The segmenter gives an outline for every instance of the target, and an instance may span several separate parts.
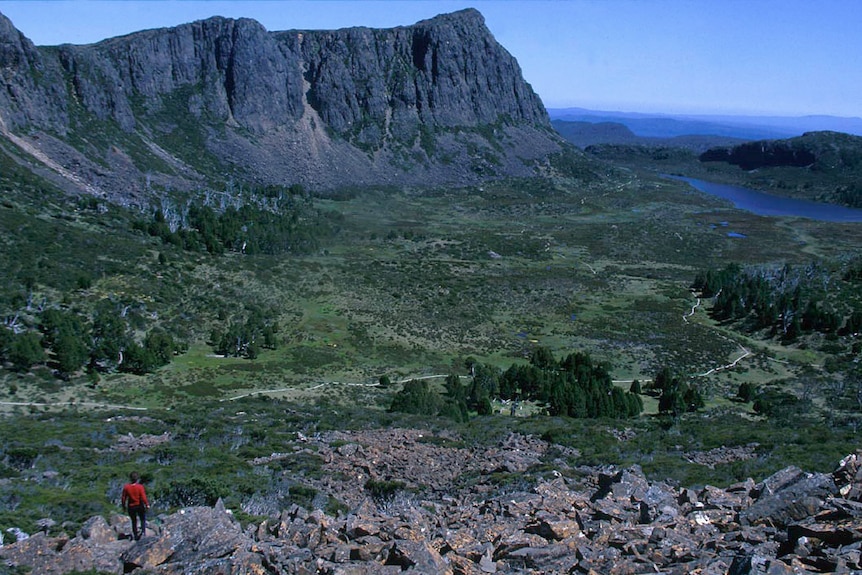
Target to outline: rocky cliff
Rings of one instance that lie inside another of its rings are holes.
[[[349,503],[349,510],[336,515],[294,506],[243,524],[219,502],[213,507],[192,507],[151,518],[147,535],[137,542],[130,539],[128,517],[92,517],[72,536],[45,520],[46,531],[0,547],[0,567],[46,575],[79,572],[197,575],[356,574],[422,573],[476,575],[492,573],[523,573],[626,574],[651,573],[716,575],[838,573],[860,573],[862,561],[862,453],[848,455],[831,474],[808,473],[790,466],[757,483],[751,479],[720,489],[708,485],[694,490],[659,481],[649,482],[638,467],[569,467],[560,459],[546,477],[532,484],[499,484],[500,473],[525,474],[552,447],[538,438],[513,434],[493,448],[478,449],[421,442],[424,431],[395,429],[380,431],[336,432],[309,439],[309,446],[327,461],[319,488]],[[372,497],[362,486],[368,480],[398,482],[405,490],[393,497]],[[475,479],[467,484],[456,477],[464,472]],[[267,462],[296,454],[274,454]]]
[[[517,61],[496,42],[478,11],[471,9],[392,29],[351,28],[333,31],[268,31],[254,20],[214,18],[167,29],[144,31],[86,46],[36,47],[0,14],[0,128],[5,139],[3,149],[73,189],[121,197],[129,201],[154,189],[193,188],[228,179],[275,185],[303,184],[320,190],[356,185],[401,185],[470,183],[491,177],[532,174],[533,162],[560,149],[562,141],[554,134],[540,99],[523,79]]]
[[[780,195],[785,195],[861,208],[862,202],[862,137],[831,131],[807,132],[798,137],[781,140],[763,140],[727,147],[710,148],[698,157],[704,163],[721,162],[736,166],[748,172],[745,176],[744,184]]]

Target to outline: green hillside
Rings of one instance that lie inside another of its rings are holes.
[[[426,190],[365,189],[333,199],[296,189],[279,191],[302,242],[290,250],[243,249],[226,231],[258,226],[262,231],[280,231],[260,211],[275,190],[246,190],[252,210],[218,211],[169,226],[174,211],[133,211],[96,200],[67,198],[40,180],[7,168],[1,210],[3,358],[1,401],[5,413],[2,476],[18,480],[9,495],[23,502],[16,512],[6,506],[0,520],[31,528],[49,506],[53,517],[74,522],[104,510],[105,493],[132,467],[143,467],[161,509],[226,496],[229,505],[251,509],[266,496],[308,505],[320,466],[314,455],[289,460],[292,488],[278,483],[278,469],[263,481],[248,461],[301,444],[296,435],[349,427],[429,426],[479,444],[492,444],[511,431],[533,433],[577,454],[570,464],[638,463],[653,477],[673,477],[686,484],[733,482],[795,463],[807,469],[827,469],[856,443],[859,336],[846,330],[862,308],[858,226],[782,221],[741,213],[672,181],[589,162],[577,155],[553,160],[546,179],[508,180],[471,188]],[[792,277],[805,295],[827,286],[841,298],[826,329],[803,329],[791,340],[749,323],[757,315],[723,316],[689,288],[706,273],[722,271],[731,261],[754,277]],[[621,419],[585,418],[592,406],[562,388],[554,373],[556,359],[582,387],[611,384],[615,400],[637,385],[643,413],[619,412]],[[687,453],[723,446],[755,449],[758,459],[705,467],[689,462]],[[141,452],[106,451],[127,433],[151,440],[171,431],[170,445],[147,444]],[[50,485],[30,482],[32,474],[52,470],[60,457],[69,489],[58,499]],[[751,231],[745,239],[729,237],[716,223],[731,220]],[[585,359],[597,368],[578,375]],[[541,467],[520,478],[542,475]],[[638,439],[619,443],[620,434]]]

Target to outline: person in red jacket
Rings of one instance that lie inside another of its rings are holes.
[[[126,510],[130,517],[132,525],[132,533],[135,540],[139,540],[146,532],[146,513],[150,506],[146,494],[145,488],[140,482],[139,476],[137,472],[130,473],[130,483],[125,484],[122,491],[121,502],[122,507]],[[138,522],[140,519],[140,532],[138,532]]]

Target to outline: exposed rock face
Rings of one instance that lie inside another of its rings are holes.
[[[517,61],[495,41],[479,13],[471,9],[399,28],[269,32],[254,20],[214,18],[169,29],[144,31],[90,45],[36,48],[0,14],[0,114],[8,130],[110,196],[118,193],[117,188],[145,193],[146,186],[193,187],[205,179],[226,176],[267,184],[301,183],[322,189],[358,184],[420,184],[467,183],[489,177],[532,174],[531,162],[561,148],[561,140],[553,132],[542,103],[522,77]]]
[[[0,120],[0,127],[16,128],[30,125],[40,128],[68,125],[68,117],[65,107],[65,89],[58,65],[43,56],[42,52],[17,30],[9,20],[0,13],[0,97],[0,109],[2,113]]]
[[[796,149],[788,143],[783,141],[764,141],[762,142],[751,142],[728,148],[713,148],[700,155],[700,161],[721,161],[736,165],[745,170],[750,170],[765,167],[776,167],[781,166],[802,167],[814,164],[816,157],[811,151],[803,149]]]
[[[798,137],[781,140],[766,140],[746,143],[730,147],[711,148],[698,157],[703,162],[725,162],[748,171],[744,176],[745,185],[777,195],[838,204],[856,208],[862,207],[862,137],[838,132],[820,131],[806,133]]]
[[[707,486],[696,491],[646,479],[640,469],[585,468],[540,482],[528,489],[492,487],[492,476],[501,464],[515,470],[529,464],[543,441],[514,434],[498,446],[485,450],[469,450],[456,444],[445,447],[420,443],[421,433],[410,430],[386,430],[378,439],[382,442],[402,439],[405,451],[423,444],[428,450],[416,449],[412,464],[397,467],[398,452],[385,459],[384,444],[359,445],[372,439],[372,432],[332,435],[326,456],[334,474],[378,460],[387,476],[410,483],[421,475],[423,463],[428,469],[426,477],[442,475],[429,459],[451,449],[448,466],[483,470],[476,484],[459,486],[446,476],[428,490],[385,500],[357,499],[349,512],[335,516],[294,506],[243,528],[219,501],[214,508],[196,507],[154,518],[146,536],[136,543],[129,538],[129,520],[123,516],[91,518],[74,537],[38,535],[0,547],[0,559],[11,568],[30,567],[34,573],[55,574],[93,570],[108,573],[203,575],[434,573],[438,574],[537,573],[625,574],[648,573],[750,574],[859,573],[862,568],[862,459],[858,453],[844,459],[833,474],[809,474],[791,466],[756,484],[752,479],[723,489]]]
[[[745,170],[751,170],[770,167],[807,167],[825,173],[840,174],[846,171],[855,172],[859,165],[862,146],[862,137],[837,132],[822,131],[806,133],[798,137],[780,140],[764,140],[744,143],[730,147],[717,147],[709,149],[700,156],[701,161],[720,161],[736,165]]]

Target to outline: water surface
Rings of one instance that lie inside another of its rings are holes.
[[[862,209],[858,209],[806,200],[776,196],[755,190],[733,185],[721,184],[686,177],[674,176],[667,176],[673,179],[684,181],[696,189],[705,193],[731,201],[735,207],[763,216],[792,216],[831,222],[862,222]]]

